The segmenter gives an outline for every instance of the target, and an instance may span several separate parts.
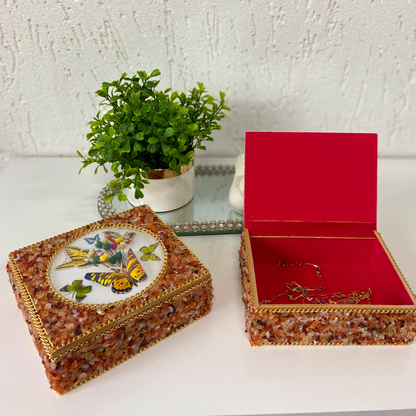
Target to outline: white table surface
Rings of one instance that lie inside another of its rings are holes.
[[[0,415],[124,415],[246,415],[404,409],[416,409],[416,342],[409,346],[375,347],[251,347],[244,331],[244,316],[238,260],[239,235],[183,237],[183,240],[211,271],[215,296],[212,311],[208,316],[96,379],[63,396],[59,396],[50,389],[39,358],[21,314],[16,305],[4,268],[10,251],[99,219],[96,204],[97,195],[106,181],[105,175],[92,175],[89,170],[78,176],[79,160],[69,158],[22,158],[13,160],[0,176],[1,203],[0,272],[1,301],[0,306]],[[378,227],[411,286],[416,290],[416,159],[380,159],[379,167]]]

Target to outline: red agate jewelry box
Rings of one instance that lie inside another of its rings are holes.
[[[366,345],[407,344],[412,342],[416,334],[416,299],[394,260],[377,229],[376,218],[377,192],[377,136],[372,134],[328,133],[290,133],[248,132],[246,136],[245,199],[244,224],[240,256],[247,332],[252,345]]]
[[[15,295],[43,364],[52,389],[62,394],[90,380],[139,353],[202,317],[210,311],[213,296],[210,272],[155,214],[148,206],[141,206],[131,210],[15,251],[10,254],[7,269]]]

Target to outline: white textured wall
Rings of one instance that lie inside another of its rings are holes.
[[[161,69],[163,78],[161,86],[181,90],[191,88],[198,81],[205,82],[210,92],[226,91],[232,112],[224,121],[223,130],[217,133],[206,155],[234,155],[242,150],[244,133],[248,130],[370,131],[380,133],[380,155],[416,155],[416,4],[411,1],[322,1],[276,1],[254,0],[235,1],[113,0],[1,0],[0,7],[0,151],[3,163],[15,155],[75,155],[75,149],[86,150],[87,123],[97,111],[98,98],[93,95],[103,81],[111,81],[125,71]]]

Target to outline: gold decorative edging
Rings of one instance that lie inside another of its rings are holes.
[[[31,323],[35,328],[37,332],[45,351],[49,351],[54,347],[48,336],[44,328],[41,320],[39,316],[35,305],[26,286],[20,278],[21,274],[13,258],[9,254],[9,261],[10,271],[13,281],[20,293],[22,297],[24,305],[29,313]]]
[[[64,344],[55,349],[44,328],[35,306],[25,284],[23,283],[21,274],[16,265],[14,259],[10,259],[11,264],[10,266],[14,281],[22,296],[25,305],[28,311],[33,325],[36,329],[46,352],[49,358],[54,361],[71,351],[80,348],[92,339],[97,339],[108,333],[108,332],[140,314],[159,306],[171,300],[175,297],[204,283],[212,279],[208,271],[198,278],[191,281],[175,289],[166,291],[164,295],[157,298],[133,309],[113,320],[105,322],[93,330],[79,336]],[[102,329],[108,327],[107,331]]]
[[[112,321],[111,322],[99,327],[81,338],[68,344],[61,348],[54,350],[49,358],[55,362],[60,358],[81,348],[90,342],[93,342],[101,338],[114,330],[124,326],[131,322],[149,314],[151,312],[166,304],[171,302],[210,281],[211,281],[211,277],[208,272],[199,279],[170,292],[166,297],[158,302],[154,301],[144,307],[139,308]],[[101,328],[105,328],[104,332]]]
[[[153,300],[144,302],[135,309],[131,310],[114,320],[105,322],[97,328],[84,334],[81,334],[55,348],[49,337],[37,312],[36,308],[25,284],[23,278],[13,256],[17,252],[21,250],[42,245],[51,240],[62,238],[66,240],[66,236],[71,233],[80,234],[85,233],[79,229],[90,231],[92,227],[101,226],[104,228],[113,226],[115,224],[119,224],[124,227],[132,224],[126,223],[111,222],[111,217],[94,222],[70,231],[65,232],[53,237],[46,239],[23,248],[18,249],[9,254],[9,261],[11,277],[21,292],[24,304],[28,311],[32,324],[37,330],[41,341],[47,355],[53,361],[56,359],[51,357],[55,352],[67,346],[77,342],[99,328],[103,328],[118,319],[124,318],[127,314],[134,313],[138,308],[143,308],[143,311],[151,307],[162,299],[164,301],[175,295],[175,293],[197,284],[208,276],[210,279],[210,274],[208,270],[197,257],[164,223],[156,213],[146,205],[134,208],[130,211],[140,210],[145,207],[149,210],[152,215],[158,219],[160,223],[164,225],[169,232],[169,236],[184,246],[194,258],[199,267],[207,271],[201,276],[193,278],[188,282],[174,289],[166,291],[160,296]],[[59,245],[50,256],[55,255],[62,245]],[[92,310],[97,309],[94,305],[90,305]],[[141,227],[132,225],[140,229]],[[150,286],[143,290],[146,291]],[[69,299],[64,298],[66,302]],[[114,215],[116,218],[119,214]]]
[[[202,318],[207,314],[201,314],[201,315],[193,319],[177,328],[170,333],[156,340],[151,342],[147,345],[145,347],[141,348],[135,353],[123,359],[118,361],[112,365],[108,368],[97,374],[85,379],[81,382],[77,384],[72,386],[68,391],[68,392],[103,374],[108,371],[130,359],[144,351],[162,341],[168,337],[176,333]]]
[[[251,345],[255,347],[270,346],[284,346],[307,347],[322,346],[345,347],[357,347],[359,348],[363,346],[381,346],[404,345],[409,345],[413,343],[413,339],[412,341],[403,342],[383,343],[375,343],[360,345],[362,344],[352,343],[346,344],[340,343],[324,342],[326,343],[320,342],[315,342],[310,344],[294,343],[278,343],[264,342],[260,345]]]
[[[248,229],[244,229],[242,236],[244,249],[246,254],[246,259],[247,263],[246,267],[249,278],[251,304],[254,312],[260,313],[264,311],[268,312],[287,313],[293,312],[304,313],[332,312],[336,311],[343,312],[355,312],[360,311],[374,313],[410,313],[416,315],[416,305],[410,305],[406,307],[397,307],[400,305],[373,305],[371,308],[366,305],[324,305],[312,305],[309,307],[302,304],[284,306],[280,305],[276,307],[263,306],[259,305],[258,301],[257,286],[256,286],[250,241]],[[415,297],[408,284],[397,265],[380,234],[375,230],[376,236],[380,238],[383,247],[386,251],[395,268],[403,282],[405,287],[413,294],[413,301],[415,301]],[[284,344],[288,346],[293,344]],[[330,345],[326,343],[324,345]]]

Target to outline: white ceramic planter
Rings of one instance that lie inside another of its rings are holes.
[[[137,206],[145,204],[150,206],[155,212],[163,212],[175,210],[185,205],[192,200],[194,193],[194,185],[195,169],[194,171],[193,161],[191,167],[185,167],[187,171],[178,175],[173,177],[163,178],[163,175],[152,175],[155,176],[162,176],[158,179],[148,179],[149,184],[146,184],[143,190],[144,197],[141,199],[136,199],[134,196],[134,189],[126,189],[126,194],[131,204]],[[163,170],[154,170],[155,174]],[[170,168],[168,171],[172,171]]]

